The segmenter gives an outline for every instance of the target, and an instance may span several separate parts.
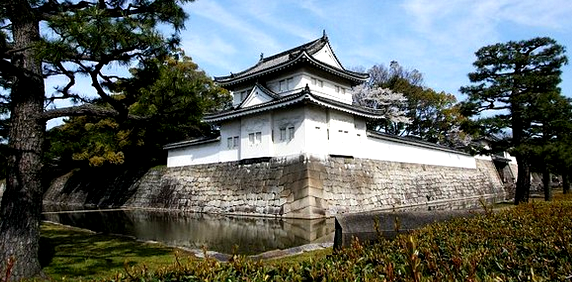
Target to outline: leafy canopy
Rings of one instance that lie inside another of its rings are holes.
[[[165,58],[152,58],[144,61],[136,68],[131,69],[132,77],[121,81],[113,86],[113,90],[122,94],[113,95],[114,100],[131,100],[128,114],[151,117],[150,119],[121,122],[113,118],[75,117],[68,120],[63,126],[53,129],[53,138],[49,139],[52,146],[49,157],[66,156],[63,162],[86,161],[91,166],[100,166],[106,164],[122,164],[126,162],[133,164],[163,163],[166,159],[162,148],[165,144],[212,134],[209,126],[201,122],[203,113],[217,111],[228,107],[231,98],[227,91],[215,85],[211,79],[188,57],[180,50]]]
[[[371,130],[380,131],[395,135],[415,137],[425,141],[451,146],[465,146],[470,139],[461,129],[461,123],[466,119],[461,114],[454,95],[443,92],[438,92],[430,88],[423,86],[423,75],[417,70],[407,70],[396,61],[392,61],[388,67],[381,65],[376,65],[369,69],[370,80],[364,88],[369,89],[383,89],[384,93],[390,93],[394,96],[385,94],[384,98],[393,98],[389,104],[388,119],[373,123],[368,125]],[[366,106],[371,106],[371,98],[363,95],[354,95],[357,103]],[[398,94],[402,96],[393,97]]]

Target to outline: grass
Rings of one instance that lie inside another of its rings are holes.
[[[114,276],[119,272],[125,273],[125,269],[141,267],[156,269],[175,264],[177,250],[155,243],[145,243],[129,238],[98,234],[83,230],[49,223],[43,223],[41,229],[40,263],[44,266],[43,270],[51,279],[76,281],[100,279]],[[178,252],[178,256],[183,260],[191,259],[190,254]]]
[[[177,258],[181,264],[197,259],[192,254],[157,243],[148,243],[135,240],[131,238],[99,234],[77,228],[50,223],[43,223],[41,229],[41,240],[40,259],[44,271],[51,280],[81,281],[98,280],[111,280],[118,275],[129,275],[125,272],[140,272],[143,268],[153,272],[176,265]],[[313,259],[323,258],[332,253],[332,248],[307,252],[297,255],[279,258],[268,261],[269,264],[296,264]]]

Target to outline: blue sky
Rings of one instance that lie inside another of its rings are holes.
[[[439,91],[444,91],[454,94],[461,100],[460,87],[469,84],[467,74],[473,70],[474,52],[483,46],[513,40],[524,40],[539,36],[552,37],[567,48],[568,55],[572,60],[572,0],[405,0],[401,1],[379,0],[328,1],[316,0],[239,0],[199,0],[185,6],[190,17],[182,34],[182,47],[209,76],[219,76],[240,71],[257,63],[261,52],[268,56],[292,48],[320,37],[325,29],[337,56],[346,68],[362,67],[367,69],[376,64],[388,65],[390,61],[395,60],[405,67],[418,69],[424,74],[425,85]],[[563,68],[562,93],[572,98],[572,66],[568,65]]]

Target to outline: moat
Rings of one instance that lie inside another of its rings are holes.
[[[334,218],[310,220],[217,215],[198,213],[169,212],[134,209],[104,210],[61,211],[46,208],[44,214],[44,220],[86,229],[107,234],[115,234],[134,237],[139,240],[160,242],[170,246],[192,249],[200,249],[205,248],[209,250],[229,254],[234,253],[249,255],[256,254],[275,249],[285,249],[312,243],[332,242],[334,231]]]
[[[107,234],[113,234],[133,237],[142,241],[156,241],[170,246],[196,250],[205,248],[210,251],[228,254],[234,253],[248,255],[257,254],[276,249],[286,249],[313,243],[332,243],[335,231],[334,218],[320,219],[296,219],[272,217],[257,217],[224,215],[170,211],[159,211],[140,209],[80,210],[65,209],[60,207],[44,206],[44,220],[81,228]],[[430,204],[398,209],[396,211],[407,211],[411,212],[433,210],[469,209],[480,208],[482,204],[480,199],[474,198],[468,200]],[[483,203],[489,204],[501,201],[497,198],[487,198]]]

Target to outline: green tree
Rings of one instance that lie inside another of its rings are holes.
[[[180,4],[191,0],[137,0],[103,1],[90,0],[78,1],[43,0],[5,0],[0,2],[0,74],[2,86],[9,85],[4,98],[9,104],[9,128],[7,137],[9,146],[7,184],[0,209],[0,273],[12,273],[8,280],[18,280],[41,274],[41,268],[38,260],[39,230],[43,189],[42,184],[42,162],[46,121],[56,117],[85,115],[110,116],[121,121],[138,118],[129,114],[129,102],[113,97],[108,87],[117,81],[117,74],[108,66],[127,65],[138,59],[163,54],[178,43],[177,35],[166,38],[158,31],[157,26],[172,27],[177,31],[184,27],[186,16]],[[74,87],[78,75],[88,78],[99,99],[111,107],[103,107],[91,103],[94,99],[80,92],[82,87]],[[56,92],[46,98],[44,79],[51,76],[67,77],[68,83],[57,88]],[[46,105],[60,100],[70,100],[76,103],[71,107],[46,109]]]
[[[571,109],[570,100],[559,94],[555,92],[541,95],[535,95],[531,99],[530,108],[537,109],[529,114],[530,126],[525,133],[528,137],[526,146],[530,159],[531,171],[540,172],[542,176],[544,192],[546,201],[552,200],[551,177],[551,173],[561,173],[561,166],[565,164],[566,148],[559,145],[564,137],[570,130],[570,113]]]
[[[120,122],[113,118],[102,118],[85,116],[69,118],[64,125],[50,130],[48,141],[51,145],[47,159],[52,160],[57,158],[64,168],[71,160],[84,161],[91,166],[100,166],[106,164],[123,164],[124,162],[141,166],[165,163],[166,155],[162,148],[165,144],[194,138],[212,135],[210,126],[201,122],[203,113],[219,111],[230,106],[231,100],[229,93],[215,84],[192,60],[181,52],[176,52],[165,58],[152,58],[142,62],[138,67],[130,70],[133,77],[123,80],[112,88],[119,93],[115,99],[130,99],[134,101],[129,109],[131,115],[154,117],[151,119]]]
[[[570,132],[572,132],[572,109],[571,100],[557,93],[548,93],[550,94],[540,96],[532,103],[539,109],[532,114],[532,127],[531,134],[537,144],[537,148],[536,152],[538,161],[536,165],[538,171],[542,172],[544,192],[546,201],[552,200],[552,194],[550,173],[554,173],[566,175],[571,161],[570,156],[571,150],[568,145]]]
[[[386,120],[371,125],[371,129],[380,129],[390,134],[416,137],[429,142],[451,146],[465,146],[469,140],[468,136],[460,130],[460,125],[465,118],[461,115],[455,96],[444,92],[438,92],[430,88],[423,86],[423,75],[416,69],[410,70],[406,69],[397,62],[392,61],[388,67],[381,65],[374,66],[368,71],[371,85],[388,89],[401,94],[406,98],[406,102],[401,104],[399,110],[404,112],[409,122]]]
[[[512,135],[509,145],[518,162],[518,173],[515,196],[515,204],[527,202],[530,188],[530,166],[532,126],[535,119],[534,115],[540,110],[536,101],[546,95],[560,92],[558,85],[561,80],[561,66],[567,63],[564,47],[558,44],[551,38],[542,37],[521,41],[512,41],[483,47],[476,52],[477,60],[473,63],[477,70],[469,75],[469,79],[474,84],[460,88],[460,92],[469,95],[463,106],[465,112],[473,116],[486,111],[491,115],[481,119],[483,125],[488,126],[489,133],[508,132]]]

